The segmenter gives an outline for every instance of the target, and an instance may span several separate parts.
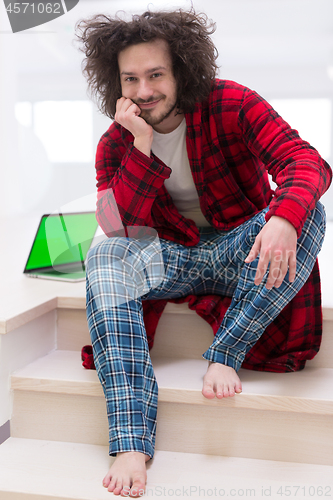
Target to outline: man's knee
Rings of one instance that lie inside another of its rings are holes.
[[[102,267],[106,268],[110,271],[114,270],[118,272],[120,270],[128,272],[133,276],[138,273],[140,283],[143,275],[147,274],[153,284],[160,283],[164,276],[164,269],[163,258],[159,243],[123,237],[113,237],[105,240],[90,249],[88,253],[86,267],[89,274],[94,270]]]
[[[126,259],[126,255],[128,252],[129,239],[125,237],[114,237],[112,238],[108,238],[97,244],[88,251],[87,256],[86,266],[87,270],[98,267],[108,265],[106,266],[112,265],[112,262],[118,262],[121,260]]]

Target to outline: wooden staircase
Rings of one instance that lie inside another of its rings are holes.
[[[286,497],[305,499],[333,498],[333,309],[324,308],[324,330],[322,347],[319,354],[301,372],[280,374],[240,370],[244,392],[232,398],[208,400],[201,395],[202,381],[208,364],[201,356],[213,339],[211,328],[185,305],[168,304],[159,324],[154,347],[151,354],[159,386],[159,400],[156,455],[148,464],[147,498],[182,498],[225,497],[282,499]],[[108,454],[108,429],[104,396],[95,371],[86,370],[81,366],[80,351],[82,346],[90,343],[85,315],[83,290],[79,296],[57,297],[51,305],[46,297],[47,311],[33,319],[28,314],[24,322],[35,321],[34,329],[45,328],[46,320],[54,321],[55,342],[53,348],[11,374],[12,405],[11,437],[0,446],[0,500],[50,500],[61,499],[100,500],[113,497],[102,487],[102,480],[113,460]],[[25,327],[22,317],[20,328]]]

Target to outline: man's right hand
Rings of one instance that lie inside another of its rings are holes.
[[[134,146],[143,153],[149,157],[150,157],[151,146],[153,139],[153,128],[144,119],[140,117],[141,110],[138,105],[134,103],[131,99],[121,97],[116,104],[115,120],[130,132],[131,132],[134,137]]]

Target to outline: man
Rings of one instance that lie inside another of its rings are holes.
[[[90,251],[87,276],[87,312],[96,368],[106,396],[110,435],[110,454],[118,456],[102,484],[114,493],[135,496],[143,493],[146,481],[145,462],[153,456],[156,428],[157,386],[149,354],[143,319],[143,300],[167,300],[194,295],[215,294],[233,299],[210,347],[202,356],[210,362],[201,390],[205,398],[231,397],[243,390],[237,373],[245,356],[261,337],[265,329],[301,289],[311,273],[323,239],[325,224],[323,207],[317,202],[331,182],[331,171],[325,161],[286,124],[264,100],[253,91],[235,83],[216,79],[216,50],[209,36],[214,30],[205,16],[179,10],[175,12],[146,13],[127,22],[103,16],[80,22],[81,40],[86,57],[85,71],[91,91],[99,97],[101,110],[115,120],[98,145],[96,161],[98,195],[97,220],[107,235],[114,236],[119,214],[123,227],[140,226],[155,228],[159,236],[165,273],[158,282],[143,279],[144,272],[155,260],[138,238],[112,237]],[[271,174],[278,187],[274,194],[270,188],[266,171]]]

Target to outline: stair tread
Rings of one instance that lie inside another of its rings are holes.
[[[209,405],[220,405],[236,407],[248,407],[262,409],[271,409],[281,411],[300,411],[310,413],[333,413],[333,369],[307,367],[300,372],[286,373],[281,374],[246,370],[240,370],[239,374],[243,385],[243,392],[232,398],[217,399],[209,400],[203,397],[201,393],[203,376],[206,372],[207,362],[203,359],[179,359],[153,358],[154,368],[159,387],[159,401],[165,401]],[[86,370],[82,366],[79,352],[55,350],[46,356],[41,358],[22,369],[12,374],[12,390],[27,390],[73,394],[83,394],[97,396],[102,396],[103,392],[95,370]]]
[[[202,496],[219,496],[233,496],[231,490],[236,490],[243,498],[246,489],[253,489],[251,497],[262,496],[264,489],[271,498],[280,498],[277,492],[279,488],[300,488],[302,498],[314,498],[313,491],[320,488],[332,495],[333,481],[333,467],[329,466],[214,456],[187,453],[156,451],[154,459],[148,463],[147,471],[148,479],[146,496],[153,498],[163,496],[167,498],[177,496],[189,496],[193,498],[202,498]],[[11,498],[10,493],[17,492],[22,499],[31,495],[39,495],[38,498],[96,500],[110,499],[110,494],[103,487],[101,483],[103,477],[108,470],[113,460],[108,454],[107,447],[102,446],[16,438],[10,438],[0,446],[0,499]]]

